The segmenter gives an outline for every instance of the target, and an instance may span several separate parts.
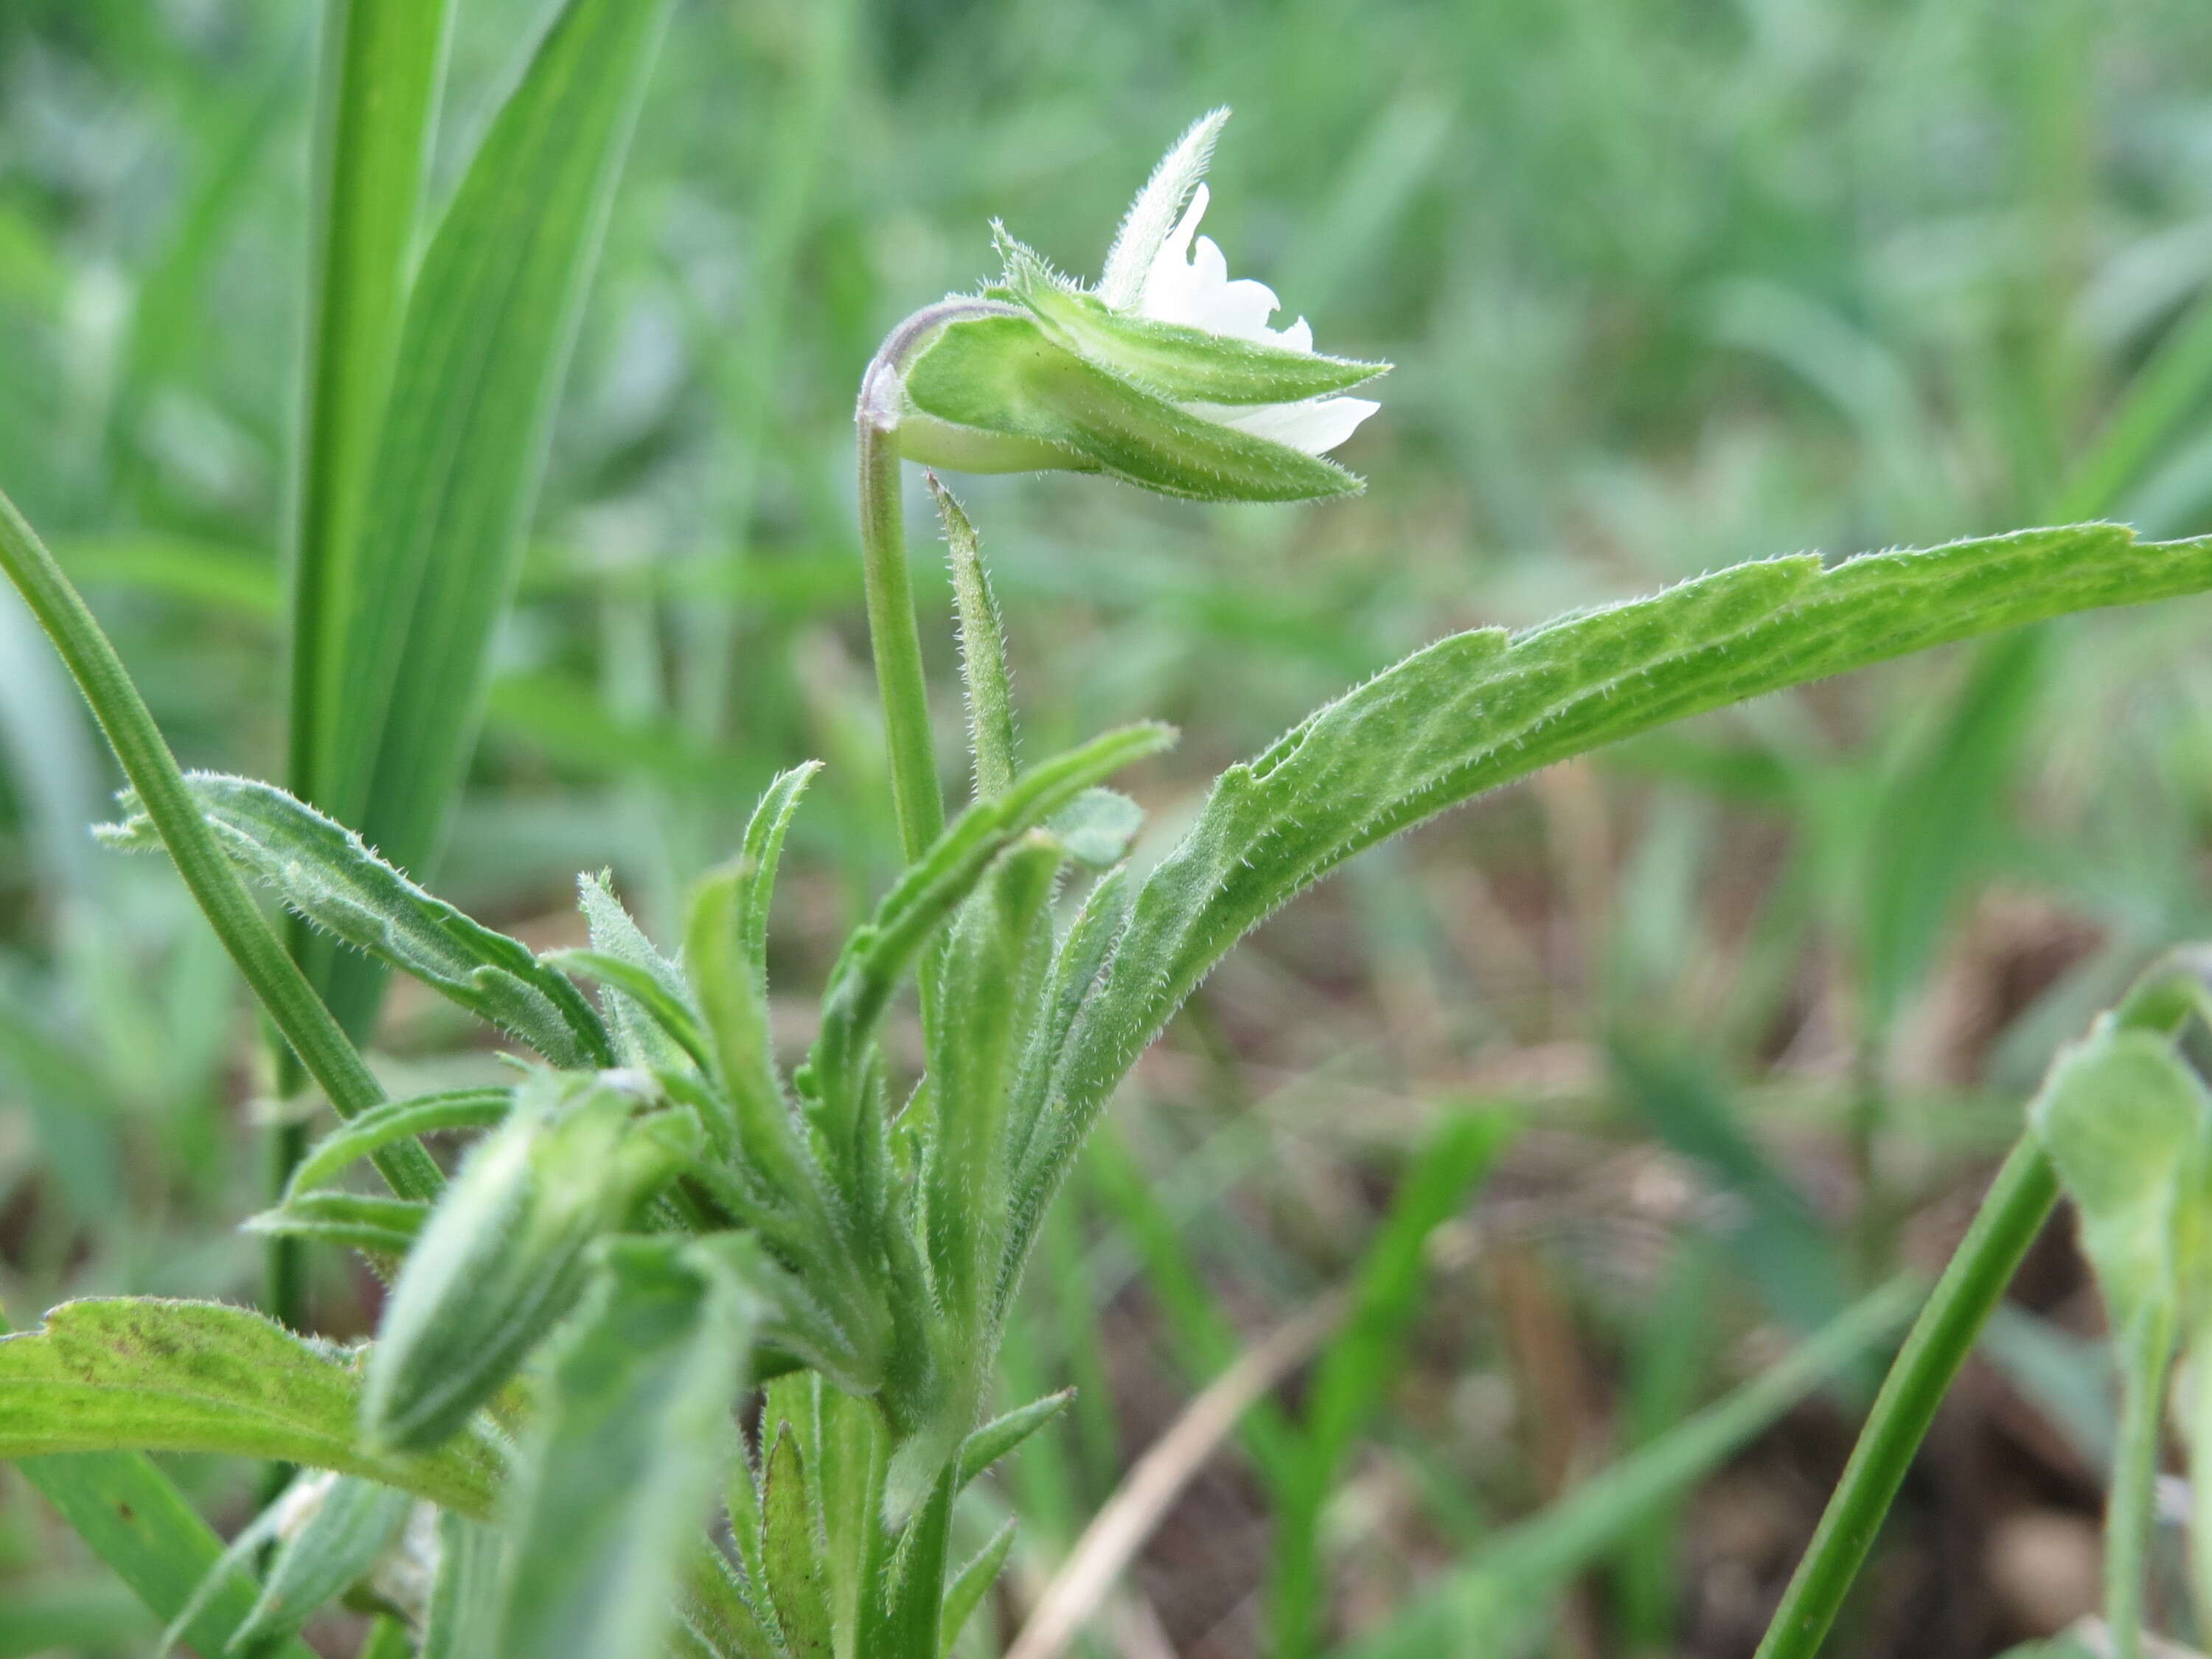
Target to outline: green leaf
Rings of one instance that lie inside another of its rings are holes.
[[[950,322],[909,362],[903,375],[906,404],[896,441],[907,459],[957,470],[999,470],[976,462],[980,440],[1011,440],[1025,449],[1011,459],[1014,471],[1048,465],[1099,472],[1166,495],[1208,501],[1310,500],[1358,493],[1361,480],[1332,462],[1194,413],[1125,380],[1054,343],[1032,315],[1014,314],[972,317]]]
[[[310,1192],[289,1197],[281,1205],[248,1218],[245,1228],[264,1237],[310,1239],[394,1258],[404,1256],[416,1242],[433,1210],[428,1202],[340,1192]]]
[[[1011,787],[1016,773],[1018,748],[1001,613],[981,556],[979,537],[957,501],[930,473],[927,481],[945,532],[957,608],[975,796],[979,800],[1000,796]]]
[[[504,1536],[498,1528],[448,1511],[440,1516],[440,1549],[437,1571],[426,1616],[419,1659],[478,1659],[491,1650],[500,1610],[499,1592],[504,1572]]]
[[[1055,283],[1019,245],[1011,245],[1006,285],[1055,344],[1112,374],[1170,403],[1203,402],[1227,405],[1262,405],[1302,401],[1346,391],[1387,373],[1390,364],[1341,359],[1158,320],[1109,307],[1101,299]]]
[[[614,894],[609,872],[579,878],[580,903],[589,928],[597,974],[620,993],[608,1011],[614,1030],[616,1054],[623,1065],[681,1069],[689,1059],[707,1064],[697,1054],[697,1021],[683,975],[653,946]],[[690,1028],[690,1041],[678,1037],[673,1029]]]
[[[1751,563],[1686,582],[1654,597],[1564,619],[1515,637],[1492,629],[1455,635],[1419,653],[1310,716],[1254,762],[1229,769],[1184,840],[1149,875],[1105,974],[1073,1026],[1017,1187],[1029,1206],[1055,1187],[1108,1095],[1198,981],[1244,933],[1285,901],[1364,848],[1480,793],[1558,761],[1677,719],[1912,652],[2071,611],[2188,594],[2212,586],[2212,540],[2142,544],[2119,526],[2036,530],[1924,550],[1869,555],[1829,568],[1810,556]]]
[[[335,1176],[356,1162],[396,1141],[453,1129],[490,1127],[502,1120],[512,1108],[514,1091],[508,1088],[473,1088],[434,1092],[386,1103],[341,1126],[311,1148],[292,1174],[286,1194],[287,1203]]]
[[[326,683],[336,689],[326,755],[334,768],[318,781],[318,800],[404,868],[430,866],[481,717],[494,623],[509,605],[577,325],[651,65],[672,7],[668,0],[566,0],[486,133],[429,242],[410,295],[358,537],[375,568],[361,574],[350,616],[327,619],[319,644],[343,643]],[[331,983],[335,1005],[350,1024],[374,1003],[376,976],[342,962]]]
[[[592,1295],[552,1359],[544,1413],[514,1482],[511,1526],[515,1549],[495,1653],[499,1659],[646,1659],[656,1654],[674,1609],[676,1592],[735,1429],[731,1409],[744,1384],[754,1333],[753,1299],[732,1261],[751,1249],[750,1241],[726,1235],[711,1243],[622,1238],[602,1246]]]
[[[26,1457],[17,1466],[88,1549],[110,1567],[156,1617],[167,1620],[185,1613],[197,1596],[199,1606],[185,1625],[184,1638],[201,1654],[219,1654],[258,1596],[258,1587],[244,1570],[230,1571],[202,1594],[204,1582],[223,1558],[224,1544],[149,1458],[137,1453],[77,1453]],[[317,1659],[306,1644],[289,1639],[262,1659]]]
[[[1142,826],[1143,811],[1133,799],[1114,790],[1102,787],[1087,790],[1049,821],[1048,827],[1073,860],[1091,870],[1107,870],[1127,857]]]
[[[155,1624],[128,1585],[104,1577],[80,1582],[53,1583],[39,1588],[11,1586],[8,1604],[0,1607],[0,1659],[35,1659],[40,1655],[142,1651],[155,1636]]]
[[[1075,1396],[1072,1389],[1042,1397],[997,1417],[973,1431],[962,1444],[958,1459],[957,1481],[962,1488],[1017,1449],[1037,1430],[1055,1419]]]
[[[1147,723],[1112,732],[1030,769],[1004,797],[971,805],[904,874],[879,905],[874,917],[851,936],[835,967],[824,995],[823,1024],[813,1057],[821,1097],[849,1120],[857,1110],[856,1081],[865,1050],[902,972],[939,922],[971,891],[996,859],[1022,835],[1113,771],[1167,746],[1174,736],[1168,727]]]
[[[325,8],[310,226],[309,325],[292,538],[290,783],[303,798],[321,799],[348,762],[327,746],[338,708],[360,688],[348,684],[343,646],[348,623],[377,576],[380,548],[361,544],[358,528],[397,355],[450,23],[451,0],[344,0]]]
[[[787,1422],[777,1425],[763,1462],[761,1497],[759,1556],[784,1649],[796,1659],[827,1659],[832,1649],[831,1616],[825,1555],[826,1541],[798,1437]]]
[[[586,1247],[624,1224],[642,1200],[670,1178],[690,1153],[683,1119],[663,1110],[640,1118],[624,1075],[539,1073],[525,1084],[509,1118],[474,1147],[409,1255],[391,1291],[368,1366],[362,1423],[373,1439],[401,1449],[432,1446],[461,1428],[571,1306],[584,1286]]]
[[[50,1311],[40,1331],[0,1339],[0,1457],[32,1458],[52,1453],[122,1449],[216,1452],[294,1462],[375,1480],[469,1513],[485,1513],[500,1476],[500,1455],[486,1440],[465,1435],[429,1455],[398,1455],[371,1449],[356,1434],[362,1381],[350,1364],[291,1335],[259,1315],[223,1304],[120,1298],[65,1303]]]
[[[2061,1053],[2029,1109],[2029,1124],[2049,1155],[2079,1218],[2082,1249],[2094,1271],[2116,1331],[2132,1331],[2152,1305],[2204,1307],[2212,1292],[2208,1279],[2202,1192],[2212,1156],[2212,1096],[2166,1036],[2118,1025],[2106,1015],[2087,1037]]]
[[[549,952],[544,959],[548,965],[575,976],[592,978],[647,1018],[659,1034],[703,1071],[714,1062],[699,1018],[690,1005],[688,988],[673,988],[660,976],[629,959],[596,950],[567,949]],[[632,1036],[630,1045],[641,1060],[647,1057],[641,1051],[650,1046],[653,1061],[666,1066],[676,1058],[659,1042],[646,1044]],[[628,1033],[637,1030],[635,1019],[617,1018],[617,1028]]]
[[[951,1653],[968,1621],[1005,1568],[1015,1535],[1018,1522],[1009,1518],[970,1561],[959,1570],[945,1592],[937,1650],[939,1653]]]
[[[778,775],[763,794],[748,823],[739,856],[744,872],[744,900],[739,913],[743,939],[756,974],[764,988],[767,981],[767,940],[769,910],[781,854],[789,825],[806,787],[821,768],[821,762],[811,761]]]
[[[246,1620],[232,1634],[230,1651],[250,1651],[252,1644],[273,1636],[295,1636],[320,1608],[365,1576],[393,1542],[415,1502],[408,1493],[371,1482],[343,1477],[329,1477],[316,1487],[315,1507],[301,1527],[283,1540],[270,1565],[261,1593]]]
[[[607,1064],[613,1059],[604,1028],[580,993],[518,941],[486,927],[418,886],[368,848],[362,837],[270,784],[203,772],[185,780],[224,851],[242,871],[271,889],[295,913],[376,959],[401,970],[526,1042],[555,1065]],[[125,794],[127,821],[99,831],[107,843],[135,850],[159,850],[163,844],[132,794]]]
[[[1048,908],[1066,854],[1051,835],[1033,830],[1002,856],[957,913],[939,957],[938,988],[943,1007],[958,1016],[939,1020],[929,1035],[928,1073],[935,1114],[932,1146],[922,1172],[926,1232],[939,1306],[962,1340],[969,1389],[981,1390],[981,1358],[989,1349],[982,1332],[1008,1221],[1006,1110],[1028,1037],[1038,1013],[1053,940]],[[961,1389],[953,1401],[963,1429],[973,1421],[975,1395]]]

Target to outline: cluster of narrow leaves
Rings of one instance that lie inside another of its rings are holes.
[[[1115,1083],[1204,973],[1266,913],[1365,845],[1553,758],[1765,690],[2061,611],[2212,586],[2212,544],[2142,545],[2112,527],[2037,532],[1823,567],[1808,559],[1750,565],[1515,638],[1485,631],[1443,641],[1314,714],[1255,761],[1226,773],[1182,841],[1140,878],[1126,863],[1139,817],[1103,780],[1167,743],[1164,728],[1134,726],[1020,769],[998,622],[972,532],[947,497],[977,797],[895,884],[836,958],[804,1063],[786,1069],[769,1037],[766,921],[783,841],[812,768],[775,782],[724,865],[693,889],[674,950],[657,948],[598,877],[581,883],[589,947],[539,955],[434,898],[337,823],[266,784],[200,775],[189,792],[229,860],[311,926],[466,1007],[529,1049],[510,1085],[395,1100],[352,1116],[308,1152],[283,1200],[254,1225],[365,1250],[392,1280],[378,1337],[362,1353],[326,1353],[246,1313],[185,1304],[83,1304],[0,1346],[0,1454],[32,1458],[100,1449],[208,1449],[289,1459],[438,1507],[434,1522],[352,1486],[322,1486],[268,1518],[279,1565],[258,1589],[220,1559],[179,1626],[203,1650],[292,1628],[343,1577],[428,1655],[691,1655],[776,1659],[833,1650],[934,1656],[999,1571],[1004,1540],[957,1571],[946,1559],[951,1506],[966,1482],[1056,1408],[1056,1400],[982,1423],[1000,1323],[1048,1200]],[[457,1129],[477,1136],[436,1192],[381,1198],[338,1184],[359,1162]],[[918,1080],[895,1076],[881,1033],[908,977],[918,988],[925,1063]],[[760,1432],[739,1434],[739,1403],[765,1382]],[[121,847],[158,843],[136,815],[107,833]],[[704,1528],[719,1480],[727,1534]]]

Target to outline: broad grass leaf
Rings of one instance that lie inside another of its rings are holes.
[[[675,1594],[735,1434],[732,1408],[744,1384],[756,1325],[740,1261],[750,1242],[726,1236],[710,1243],[625,1238],[604,1246],[592,1292],[550,1366],[544,1413],[516,1478],[509,1522],[514,1551],[494,1659],[645,1659],[657,1653],[675,1608]]]
[[[407,869],[430,866],[482,714],[493,625],[510,603],[577,325],[670,0],[567,0],[554,16],[487,132],[431,239],[410,298],[358,536],[375,563],[354,586],[360,602],[324,633],[343,659],[328,671],[333,706],[319,802]],[[334,1008],[356,1030],[375,1003],[377,975],[341,959],[331,981]]]
[[[396,362],[451,21],[452,0],[389,0],[331,7],[325,12],[313,173],[306,389],[298,440],[290,596],[292,648],[289,778],[296,793],[318,799],[343,778],[350,758],[331,746],[337,712],[349,692],[344,642],[351,618],[380,574],[380,546],[363,544],[357,532]]]
[[[216,1304],[116,1297],[63,1304],[49,1312],[41,1330],[0,1339],[0,1457],[30,1458],[50,1453],[127,1449],[216,1452],[294,1462],[381,1482],[465,1511],[485,1512],[499,1475],[499,1454],[473,1435],[459,1437],[429,1456],[375,1451],[356,1432],[362,1380],[351,1363],[302,1340],[255,1312]]]

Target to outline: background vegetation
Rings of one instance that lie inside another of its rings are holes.
[[[988,272],[991,216],[1068,269],[1091,270],[1133,184],[1194,112],[1236,105],[1206,228],[1341,351],[1401,365],[1345,459],[1371,479],[1364,499],[1319,509],[1195,508],[1050,477],[964,485],[994,561],[1034,753],[1142,716],[1178,721],[1185,744],[1135,781],[1164,841],[1214,772],[1328,695],[1450,629],[1528,622],[1765,551],[1853,550],[2109,514],[2161,537],[2212,530],[2212,17],[2180,0],[1771,0],[1407,1],[694,0],[661,57],[592,295],[485,739],[437,876],[441,891],[543,946],[572,931],[570,872],[605,864],[653,929],[780,766],[831,763],[796,830],[775,939],[800,986],[890,874],[888,799],[864,644],[850,484],[850,393],[882,331],[919,303]],[[1101,1652],[1228,1657],[1261,1650],[1270,1554],[1316,1531],[1336,1629],[1356,1635],[1504,1525],[1737,1382],[1899,1264],[1941,1261],[2048,1055],[2160,945],[2211,931],[2212,671],[2203,602],[2081,620],[1778,697],[1545,775],[1363,861],[1237,953],[1127,1088],[1039,1257],[1008,1352],[1012,1399],[1075,1382],[1077,1407],[1005,1474],[1024,1515],[1009,1622],[1132,1462],[1237,1353],[1308,1314],[1362,1261],[1409,1152],[1451,1106],[1504,1104],[1525,1127],[1471,1206],[1437,1235],[1411,1350],[1369,1439],[1310,1504],[1267,1407],[1192,1480],[1094,1636]],[[187,763],[266,775],[282,769],[280,500],[297,385],[311,28],[287,0],[5,0],[0,6],[0,477],[91,595]],[[0,1291],[19,1318],[78,1291],[258,1297],[258,1116],[274,1080],[227,964],[165,866],[97,852],[109,763],[42,641],[0,596]],[[2050,1237],[1940,1425],[1843,1644],[1866,1656],[1992,1653],[2087,1609],[2111,1416],[2096,1303],[2063,1236]],[[1850,1382],[1769,1430],[1684,1504],[1580,1573],[1559,1651],[1747,1654],[1833,1477],[1865,1394]],[[81,1623],[0,1625],[0,1653],[148,1639],[13,1473],[0,1475],[0,1598]],[[439,190],[502,82],[535,0],[462,0]],[[378,1039],[392,1073],[427,1085],[488,1074],[458,1015],[399,988]],[[325,1251],[312,1304],[325,1334],[365,1331],[376,1285]],[[246,1475],[190,1468],[214,1511],[250,1512]],[[948,605],[942,570],[920,558],[926,606]],[[1293,1343],[1282,1409],[1304,1406]]]

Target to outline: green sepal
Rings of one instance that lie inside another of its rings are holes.
[[[1033,315],[989,315],[951,322],[908,363],[903,378],[907,406],[899,428],[899,450],[909,459],[958,471],[1052,469],[1099,471],[1161,494],[1207,501],[1310,500],[1358,493],[1362,481],[1334,464],[1185,410],[1057,343]],[[1000,464],[979,465],[993,442],[1015,445]]]
[[[1260,406],[1302,401],[1345,392],[1388,372],[1390,364],[1333,357],[1115,311],[1097,296],[1056,280],[1037,257],[1017,243],[1001,241],[1006,262],[1005,292],[1030,312],[1053,343],[1114,375],[1170,402]]]

